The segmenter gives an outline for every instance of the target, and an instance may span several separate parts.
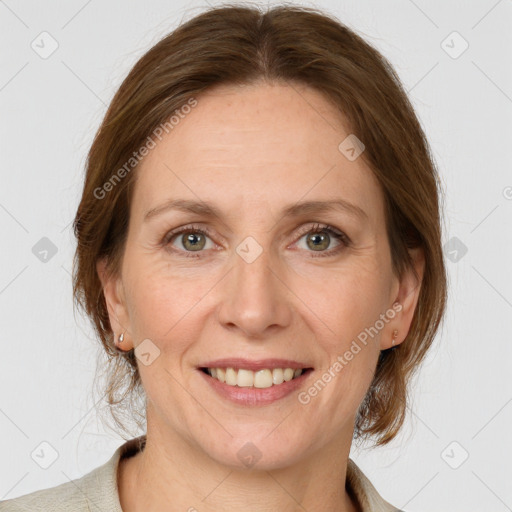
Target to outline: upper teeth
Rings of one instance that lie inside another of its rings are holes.
[[[266,388],[283,383],[301,375],[303,370],[288,368],[262,369],[255,372],[247,369],[221,368],[208,368],[207,370],[210,375],[220,381],[232,386],[247,387]]]

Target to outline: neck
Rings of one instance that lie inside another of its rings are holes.
[[[290,512],[309,510],[321,510],[327,512],[358,512],[359,508],[347,492],[345,486],[347,466],[351,437],[348,445],[338,442],[334,445],[324,446],[321,450],[291,466],[269,470],[242,470],[220,464],[189,444],[182,438],[166,431],[165,436],[148,422],[148,433],[144,450],[129,458],[121,459],[118,472],[119,493],[121,505],[124,512],[163,510],[170,511],[211,512],[221,510],[228,512],[246,509],[256,512],[265,512],[279,510]]]

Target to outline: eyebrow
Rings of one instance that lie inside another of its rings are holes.
[[[305,201],[290,205],[283,209],[281,215],[283,218],[296,217],[302,215],[324,213],[339,211],[344,212],[354,217],[367,220],[368,216],[364,210],[358,206],[340,198],[341,199],[322,201]],[[187,213],[197,214],[207,217],[216,217],[222,219],[223,215],[220,209],[211,203],[200,201],[180,199],[171,199],[162,204],[147,211],[144,215],[144,222],[164,212],[171,210],[178,210]]]

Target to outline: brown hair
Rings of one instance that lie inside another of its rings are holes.
[[[337,108],[351,130],[366,146],[362,156],[380,182],[385,199],[387,232],[391,249],[393,270],[399,278],[407,268],[413,268],[408,248],[420,247],[424,250],[425,266],[418,302],[408,335],[400,345],[381,351],[373,381],[357,413],[354,439],[377,438],[376,445],[384,445],[395,437],[404,421],[408,399],[408,383],[433,341],[445,311],[447,282],[442,251],[439,196],[441,192],[438,174],[424,133],[397,75],[389,63],[379,52],[339,21],[316,9],[283,4],[262,11],[257,7],[226,4],[208,10],[184,23],[154,46],[138,60],[114,96],[88,154],[84,190],[74,222],[77,243],[73,271],[73,289],[76,304],[82,307],[92,321],[105,350],[107,385],[103,391],[116,424],[124,429],[121,413],[131,418],[141,410],[127,407],[132,397],[143,394],[134,352],[116,352],[102,287],[96,269],[97,260],[106,256],[108,273],[118,275],[128,227],[129,208],[136,176],[136,166],[107,190],[104,186],[141,146],[151,133],[190,100],[209,88],[224,84],[250,84],[263,79],[270,83],[305,84],[322,93]]]

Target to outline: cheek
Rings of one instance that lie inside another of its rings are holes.
[[[386,317],[386,312],[389,307],[389,273],[376,258],[369,265],[353,268],[338,279],[339,284],[323,303],[329,315],[331,329],[337,334],[329,336],[329,345],[325,348],[328,353],[330,373],[336,376],[331,379],[334,384],[331,391],[338,398],[329,402],[326,395],[325,405],[333,414],[340,415],[339,402],[345,400],[356,406],[363,399],[372,380],[380,351],[379,341],[382,329],[390,318]]]
[[[385,272],[375,270],[368,268],[363,270],[359,267],[347,269],[329,277],[327,281],[329,285],[322,288],[309,288],[310,292],[306,300],[308,304],[314,304],[314,310],[329,329],[335,347],[340,350],[348,343],[374,324],[385,311],[388,306],[387,285],[384,276]]]
[[[196,278],[178,268],[173,269],[160,253],[152,255],[143,255],[126,262],[126,297],[132,331],[137,340],[148,338],[153,340],[163,349],[179,349],[174,343],[172,347],[165,346],[161,341],[171,337],[177,340],[189,338],[183,330],[191,327],[189,320],[194,314],[194,308],[202,299],[212,285],[209,277],[204,275]]]

